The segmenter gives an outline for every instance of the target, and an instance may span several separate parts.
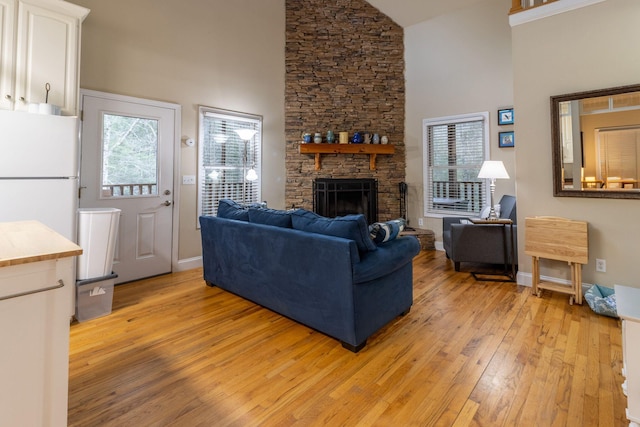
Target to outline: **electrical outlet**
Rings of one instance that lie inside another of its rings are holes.
[[[596,259],[596,271],[599,272],[606,272],[606,260],[602,259]]]
[[[195,175],[184,175],[182,178],[182,184],[185,185],[195,185],[196,183],[196,179]]]
[[[418,218],[418,224],[421,228],[424,224],[424,221],[422,217],[420,218]]]

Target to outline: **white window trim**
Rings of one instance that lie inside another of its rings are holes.
[[[484,124],[484,160],[490,159],[490,129],[489,112],[478,112],[476,113],[471,113],[433,118],[423,119],[422,124],[423,146],[423,160],[422,164],[423,174],[423,213],[424,217],[441,218],[448,216],[467,216],[467,214],[450,212],[445,214],[430,212],[428,208],[428,204],[429,200],[428,195],[429,177],[427,172],[429,156],[428,147],[428,135],[426,130],[428,126],[434,126],[446,124],[452,124],[478,120],[482,120]],[[490,194],[490,190],[488,181],[483,184],[485,196],[485,200],[489,200]]]

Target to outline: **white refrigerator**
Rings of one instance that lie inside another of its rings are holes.
[[[23,112],[0,110],[0,199],[0,222],[30,220],[37,220],[72,241],[77,242],[76,222],[78,199],[79,147],[79,121],[77,117],[48,115]],[[73,283],[67,287],[70,317],[75,313],[75,265],[72,266]]]

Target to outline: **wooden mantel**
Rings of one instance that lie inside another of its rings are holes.
[[[311,143],[301,143],[299,146],[299,152],[302,154],[315,154],[315,170],[321,170],[321,154],[368,154],[370,157],[370,170],[376,170],[376,158],[378,154],[389,155],[394,154],[395,150],[394,145],[372,144],[333,144],[323,143],[319,144]]]

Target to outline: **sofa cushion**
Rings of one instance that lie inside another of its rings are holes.
[[[327,218],[303,209],[299,209],[292,212],[291,216],[293,228],[304,231],[344,238],[355,241],[360,252],[375,251],[377,247],[370,237],[366,220],[363,214],[347,215],[341,217]]]
[[[292,228],[291,212],[280,210],[265,208],[249,208],[248,214],[249,222],[288,228]]]
[[[249,210],[238,203],[232,200],[228,199],[220,199],[218,205],[217,216],[221,218],[232,219],[236,220],[249,221]]]
[[[369,230],[371,239],[377,244],[385,243],[394,239],[398,236],[400,232],[404,230],[406,223],[406,221],[402,218],[398,219],[385,222],[377,222],[369,226]]]

